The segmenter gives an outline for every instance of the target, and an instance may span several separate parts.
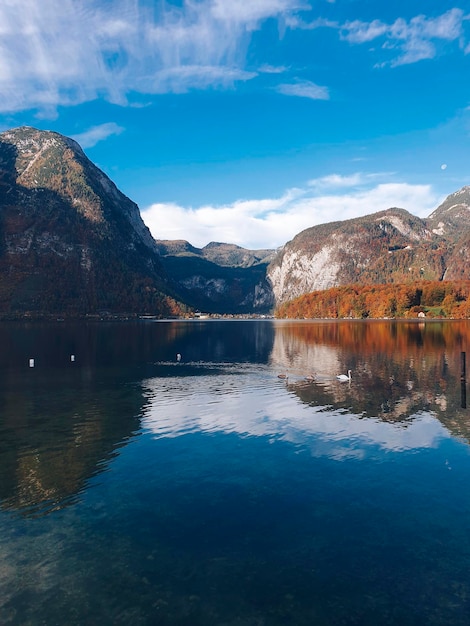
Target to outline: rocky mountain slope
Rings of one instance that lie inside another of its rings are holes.
[[[309,292],[355,283],[361,284],[404,283],[419,279],[432,280],[470,279],[470,187],[465,187],[452,195],[426,219],[417,218],[404,209],[393,208],[364,217],[312,227],[300,233],[282,249],[267,269],[267,276],[272,286],[275,300],[278,304]]]
[[[155,241],[142,220],[137,205],[119,191],[111,180],[90,162],[76,142],[56,133],[23,127],[0,134],[0,316],[47,313],[52,314],[144,313],[158,315],[178,314],[187,306],[209,312],[232,313],[268,312],[276,305],[308,292],[349,284],[407,283],[417,280],[447,280],[470,279],[470,187],[465,187],[449,196],[427,219],[419,219],[404,209],[393,208],[360,218],[315,226],[300,233],[279,250],[247,250],[234,245],[213,242],[202,248],[196,248],[186,241]]]
[[[266,269],[269,262],[275,255],[275,250],[248,250],[235,245],[213,242],[201,249],[197,248],[183,240],[169,241],[157,240],[156,244],[161,255],[162,262],[167,272],[176,282],[183,298],[194,307],[203,311],[223,313],[266,313],[272,309],[274,302],[271,286],[266,277]]]
[[[445,271],[443,276],[444,280],[470,279],[470,186],[466,186],[450,195],[446,199],[429,217],[427,222],[436,236],[447,242],[448,252]]]
[[[156,244],[142,220],[137,205],[121,193],[107,176],[89,161],[77,143],[56,133],[23,127],[0,133],[0,311],[3,315],[28,313],[87,314],[105,311],[113,313],[134,312],[165,315],[182,310],[174,299],[175,293],[161,263]]]

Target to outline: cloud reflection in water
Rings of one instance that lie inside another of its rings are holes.
[[[176,437],[201,431],[207,433],[236,433],[242,436],[266,437],[290,442],[297,446],[308,449],[313,456],[326,456],[340,460],[344,458],[366,458],[377,450],[398,452],[426,448],[435,448],[442,439],[451,438],[450,433],[431,411],[420,411],[401,422],[387,422],[375,417],[367,417],[352,413],[346,409],[327,406],[314,406],[303,403],[270,369],[241,364],[232,364],[216,373],[210,371],[205,375],[186,375],[150,378],[143,381],[143,390],[148,402],[144,410],[142,424],[143,428],[157,437]]]

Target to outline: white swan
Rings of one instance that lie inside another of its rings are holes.
[[[349,368],[348,373],[348,375],[342,374],[336,376],[337,379],[341,381],[351,381],[351,371]]]

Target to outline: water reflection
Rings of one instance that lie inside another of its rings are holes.
[[[90,380],[86,377],[57,373],[53,380],[40,375],[23,379],[21,389],[10,389],[1,394],[2,402],[2,417],[0,422],[0,501],[3,508],[20,509],[24,515],[38,515],[56,510],[72,503],[83,489],[87,480],[97,472],[103,471],[119,446],[130,439],[139,426],[139,417],[142,406],[142,396],[140,390],[131,386],[122,387],[100,381]]]
[[[35,515],[71,504],[86,486],[88,479],[105,470],[117,450],[142,430],[160,438],[200,432],[234,433],[243,437],[265,437],[307,447],[313,455],[323,455],[338,459],[375,454],[375,450],[407,450],[433,446],[452,435],[470,440],[470,427],[466,406],[466,384],[460,381],[460,358],[470,336],[470,322],[251,322],[209,322],[128,323],[124,324],[0,324],[0,341],[4,349],[0,354],[0,500],[2,508],[14,508]],[[339,383],[335,374],[352,369],[351,383]],[[290,372],[287,384],[276,377],[283,370]],[[30,370],[27,365],[30,357],[35,357],[36,367]],[[71,363],[69,354],[76,354],[76,361]],[[181,363],[176,360],[176,353],[182,353]]]
[[[244,436],[268,436],[307,446],[313,454],[323,454],[335,458],[358,457],[373,454],[372,446],[385,450],[402,450],[435,447],[439,441],[452,435],[469,438],[470,434],[466,412],[462,410],[459,371],[460,352],[469,334],[469,323],[428,324],[380,322],[302,323],[276,323],[272,350],[266,363],[248,364],[224,364],[204,363],[186,364],[187,371],[176,370],[165,378],[155,377],[143,381],[144,393],[149,402],[144,415],[143,426],[159,437],[177,436],[191,432],[235,432]],[[336,373],[353,370],[352,381],[344,383],[337,380]],[[290,376],[286,384],[277,378],[277,372],[287,370]]]
[[[462,399],[466,389],[460,382],[460,356],[470,338],[470,322],[390,322],[360,322],[287,324],[278,326],[273,349],[273,362],[290,369],[290,388],[305,402],[313,406],[324,404],[337,408],[344,408],[366,417],[377,417],[386,421],[403,421],[422,411],[431,411],[448,426],[452,426],[459,434],[468,438],[469,433]],[[336,385],[336,374],[352,368],[352,380],[350,385]],[[312,372],[316,373],[314,382],[306,381],[304,377]]]
[[[290,384],[285,388],[275,380],[269,369],[263,375],[249,376],[244,384],[239,384],[239,377],[234,384],[232,375],[208,375],[201,386],[200,378],[155,378],[144,381],[144,392],[149,401],[144,412],[143,421],[144,428],[158,438],[182,436],[199,432],[216,433],[236,433],[242,437],[252,436],[269,438],[273,441],[287,441],[303,449],[308,449],[313,456],[326,456],[339,460],[349,458],[363,458],[377,455],[384,451],[399,451],[436,447],[440,441],[451,436],[441,422],[430,412],[415,413],[410,420],[389,423],[377,418],[365,418],[361,415],[322,404],[305,406],[298,402],[299,388],[296,384]],[[256,384],[255,379],[263,384]]]
[[[123,350],[127,353],[126,362],[132,363],[146,342],[131,341],[123,326],[108,325],[99,327],[82,324],[2,324],[0,328],[0,342],[4,348],[0,355],[0,506],[5,509],[17,509],[25,516],[38,516],[73,504],[91,477],[105,470],[119,448],[131,439],[139,428],[143,400],[140,387],[127,380],[122,370],[114,366]],[[30,357],[35,357],[36,368],[29,368]],[[76,354],[76,362],[71,361],[70,354]]]
[[[5,509],[18,509],[23,515],[36,516],[60,509],[73,503],[86,487],[89,479],[104,471],[121,446],[126,444],[139,432],[145,401],[139,381],[154,373],[163,378],[172,373],[178,351],[184,356],[178,373],[184,379],[188,372],[187,360],[196,359],[205,363],[215,358],[213,372],[226,360],[266,360],[273,342],[273,327],[240,322],[229,325],[184,322],[166,323],[131,323],[10,323],[0,324],[0,436],[0,506]],[[30,357],[35,359],[35,368],[29,368]],[[204,373],[197,366],[190,371]]]
[[[452,325],[428,328],[372,324],[209,323],[168,323],[64,329],[38,327],[10,338],[27,359],[0,357],[0,499],[0,558],[0,623],[5,624],[171,624],[198,626],[247,624],[285,625],[430,624],[455,626],[468,623],[470,532],[469,445],[454,436],[465,431],[468,414],[459,406],[459,350],[464,347],[468,325]],[[352,383],[337,382],[335,374],[352,368]],[[31,347],[36,347],[37,368],[26,367]],[[77,340],[74,366],[64,355]],[[287,383],[276,376],[282,368],[290,370]],[[304,380],[310,370],[318,372],[314,381]]]

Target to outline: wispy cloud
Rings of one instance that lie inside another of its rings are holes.
[[[121,134],[125,129],[113,122],[112,122],[94,126],[79,134],[71,136],[73,139],[79,143],[82,148],[88,148],[94,146],[101,141],[106,139],[111,136]]]
[[[349,175],[332,174],[318,178],[312,179],[307,182],[308,186],[318,190],[329,190],[330,193],[336,190],[347,188],[353,188],[369,186],[379,179],[388,180],[394,174],[391,172],[375,172],[371,173],[357,172]]]
[[[388,65],[395,67],[401,65],[414,63],[421,60],[434,58],[437,54],[437,42],[456,42],[468,53],[470,46],[463,43],[465,31],[464,26],[470,17],[458,8],[452,8],[438,17],[428,17],[424,15],[418,15],[409,20],[399,18],[390,24],[377,19],[368,22],[359,20],[348,21],[342,24],[336,21],[318,18],[309,22],[302,19],[296,14],[290,14],[287,19],[287,25],[292,29],[312,30],[320,28],[331,28],[339,31],[341,39],[352,44],[360,44],[369,43],[376,40],[382,41],[382,49],[393,51],[392,58],[376,64],[380,66]]]
[[[392,207],[405,208],[415,215],[424,217],[430,214],[442,200],[429,185],[412,185],[405,182],[376,182],[387,180],[391,176],[375,173],[358,173],[347,176],[332,175],[310,181],[302,188],[289,189],[281,197],[256,200],[240,200],[228,205],[218,206],[185,207],[173,203],[156,203],[142,210],[142,217],[156,239],[184,239],[200,248],[213,240],[234,243],[250,249],[275,248],[282,245],[306,228],[319,224],[362,216]]]
[[[307,184],[312,188],[321,189],[334,189],[349,188],[365,184],[365,175],[359,172],[351,175],[346,175],[332,174],[318,178],[309,180]]]
[[[237,68],[220,66],[212,66],[190,65],[188,65],[166,69],[156,72],[152,81],[152,93],[183,93],[193,88],[202,89],[215,85],[228,84],[232,84],[236,81],[245,81],[255,77],[257,73],[249,72]]]
[[[389,26],[377,20],[367,23],[356,20],[346,23],[342,28],[343,34],[343,38],[352,43],[358,44],[371,41],[385,34],[389,30]]]
[[[284,95],[291,96],[303,97],[316,100],[328,100],[330,96],[328,88],[324,86],[320,86],[310,81],[301,81],[299,80],[293,83],[280,84],[275,88],[278,92]]]
[[[111,12],[107,3],[100,0],[90,0],[85,3],[78,0],[8,0],[0,5],[0,111],[11,112],[26,109],[48,110],[61,105],[69,105],[104,97],[114,103],[125,104],[131,92],[148,94],[217,86],[230,87],[235,81],[252,79],[256,74],[246,70],[246,52],[253,32],[260,27],[263,20],[280,17],[306,5],[298,0],[215,0],[187,1],[178,6],[165,2],[150,4],[144,0],[114,0]]]
[[[258,68],[259,73],[274,74],[280,74],[285,72],[289,69],[285,66],[273,66],[268,64],[264,64]]]
[[[414,63],[421,60],[434,58],[437,54],[436,41],[460,41],[464,32],[463,25],[466,17],[462,9],[454,8],[437,17],[430,18],[420,14],[408,21],[400,18],[389,24],[376,20],[369,22],[363,22],[357,20],[345,23],[340,29],[342,38],[354,44],[359,44],[372,41],[381,38],[385,39],[383,48],[394,50],[395,54],[389,63],[392,67],[401,65]]]
[[[285,20],[286,26],[292,29],[309,30],[313,30],[324,27],[329,28],[339,29],[340,27],[339,22],[319,17],[311,21],[307,21],[303,19],[297,14],[289,14]]]
[[[465,31],[468,17],[461,8],[453,8],[436,17],[419,15],[409,20],[398,18],[393,22],[353,20],[343,23],[320,17],[308,21],[302,17],[313,13],[312,5],[305,0],[186,0],[176,3],[164,1],[151,3],[146,0],[112,0],[112,11],[107,0],[10,0],[0,3],[0,112],[13,112],[29,109],[52,115],[60,105],[72,105],[99,98],[123,105],[135,94],[154,94],[166,92],[183,92],[190,89],[231,88],[239,81],[251,80],[259,74],[282,73],[288,68],[259,62],[259,69],[250,68],[248,50],[254,34],[268,19],[278,19],[280,37],[284,30],[330,28],[337,30],[343,40],[355,45],[377,41],[385,58],[378,64],[397,66],[435,57],[439,51],[439,43],[455,41],[466,54],[470,49]],[[315,99],[328,99],[328,89],[306,80],[279,85],[278,92]]]
[[[261,19],[262,20],[284,14],[295,9],[306,9],[311,8],[307,2],[291,0],[214,0],[210,9],[213,16],[218,19],[230,22],[241,23],[255,28]]]

